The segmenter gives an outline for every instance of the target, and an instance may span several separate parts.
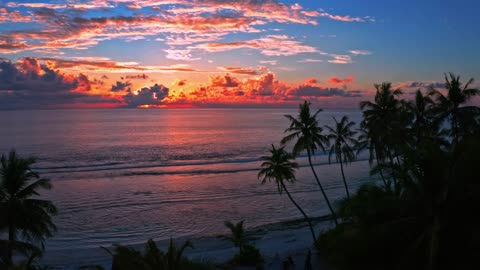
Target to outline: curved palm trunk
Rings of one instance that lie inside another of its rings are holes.
[[[343,164],[341,157],[341,154],[340,157],[340,162],[341,172],[343,180],[343,181],[345,188],[347,196],[347,199],[350,199],[350,195],[348,187],[344,173]]]
[[[316,236],[310,219],[300,206],[298,205],[289,192],[286,186],[283,181],[281,183],[282,187],[285,191],[287,195],[292,202],[302,214],[307,222],[309,226],[314,242],[316,242]]]
[[[316,181],[319,186],[323,196],[332,215],[335,225],[339,225],[338,224],[335,212],[334,211],[326,194],[323,187],[320,182],[317,175],[312,163],[311,159],[311,155],[310,152],[307,152],[309,164],[314,175]]]

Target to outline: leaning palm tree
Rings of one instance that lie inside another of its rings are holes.
[[[51,201],[46,200],[42,200],[37,197],[41,189],[51,189],[50,179],[42,178],[30,167],[35,163],[35,159],[31,157],[27,158],[23,158],[18,156],[15,150],[11,150],[8,156],[2,155],[0,162],[0,195],[1,199],[0,204],[0,214],[3,218],[0,222],[0,230],[6,230],[8,237],[8,241],[6,255],[6,260],[11,262],[14,249],[22,251],[21,247],[29,247],[29,245],[20,241],[25,241],[33,243],[40,243],[41,248],[38,250],[43,250],[43,243],[46,237],[51,237],[56,230],[56,227],[53,223],[52,218],[57,212],[56,208]]]
[[[469,88],[474,81],[472,77],[464,86],[460,81],[460,76],[456,76],[452,73],[449,73],[449,78],[445,73],[445,83],[447,91],[447,95],[445,96],[439,91],[433,88],[429,90],[429,95],[433,96],[436,100],[440,111],[440,118],[444,119],[449,117],[450,121],[453,140],[457,145],[459,143],[461,115],[467,114],[471,111],[478,111],[478,107],[472,106],[466,106],[460,107],[473,97],[480,95],[480,89]]]
[[[356,132],[351,129],[356,123],[347,119],[349,118],[344,115],[339,123],[334,117],[335,127],[325,126],[331,132],[327,136],[328,139],[333,141],[329,153],[329,162],[331,162],[332,155],[335,154],[336,161],[340,163],[341,172],[347,196],[348,200],[350,197],[350,195],[344,172],[343,163],[347,164],[354,161],[356,157],[353,147],[358,146],[358,140],[354,137],[357,132]]]
[[[257,177],[262,179],[262,184],[269,182],[273,180],[277,185],[278,191],[281,195],[283,191],[284,191],[295,206],[301,212],[308,224],[314,241],[315,243],[316,239],[314,230],[310,219],[305,212],[300,206],[293,198],[288,190],[285,182],[294,183],[296,179],[295,176],[295,170],[299,165],[293,161],[293,156],[285,151],[284,147],[276,148],[273,144],[270,150],[270,155],[262,157],[264,161],[261,165],[261,169]]]
[[[290,120],[290,127],[285,130],[285,133],[290,133],[280,141],[282,145],[284,145],[292,141],[296,140],[293,149],[293,153],[295,156],[304,151],[307,151],[308,161],[315,179],[320,189],[334,220],[335,224],[338,225],[335,212],[317,175],[312,162],[311,158],[318,149],[325,151],[325,146],[328,142],[327,138],[321,134],[323,129],[319,125],[316,118],[321,109],[312,115],[310,112],[310,105],[312,104],[306,101],[299,106],[299,112],[298,119],[290,115],[285,115],[286,118]]]

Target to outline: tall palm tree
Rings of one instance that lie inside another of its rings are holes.
[[[25,158],[18,156],[15,150],[11,150],[8,156],[2,155],[0,162],[0,192],[1,196],[0,207],[0,214],[3,218],[0,222],[0,230],[6,230],[8,237],[8,243],[6,259],[11,262],[13,251],[19,243],[19,239],[34,243],[40,243],[43,250],[43,243],[46,237],[51,237],[57,229],[52,220],[52,216],[56,214],[57,210],[51,201],[46,200],[42,200],[37,197],[41,189],[51,189],[50,179],[42,178],[30,167],[35,163],[35,159],[31,157]]]
[[[405,123],[402,116],[402,108],[404,104],[396,98],[403,93],[400,89],[393,90],[391,83],[384,83],[380,84],[375,84],[376,92],[373,102],[369,101],[364,101],[360,102],[360,107],[363,111],[364,119],[360,125],[366,130],[368,138],[368,142],[370,149],[370,161],[373,160],[372,154],[374,153],[377,164],[382,165],[388,157],[391,164],[393,164],[393,156],[398,150],[398,146],[407,141],[408,135]],[[396,176],[392,174],[394,182],[396,182]]]
[[[345,177],[343,166],[344,163],[347,164],[354,161],[356,157],[356,155],[353,149],[354,146],[358,145],[358,140],[354,137],[357,132],[353,131],[352,128],[356,123],[347,119],[349,117],[343,116],[339,123],[336,118],[333,118],[335,122],[335,127],[325,126],[330,132],[327,136],[328,139],[333,141],[329,153],[329,162],[331,162],[332,155],[335,154],[336,161],[340,163],[341,172],[347,196],[348,200],[350,197],[350,195],[347,183]]]
[[[325,151],[325,146],[328,142],[327,138],[322,133],[322,128],[320,127],[316,118],[318,114],[323,109],[319,109],[313,116],[310,112],[310,105],[312,104],[306,101],[299,106],[299,112],[298,119],[290,115],[285,115],[286,118],[290,120],[290,127],[285,130],[285,133],[290,133],[280,141],[282,145],[284,145],[294,140],[296,140],[292,151],[295,156],[304,151],[307,151],[308,161],[311,169],[318,185],[330,211],[336,225],[338,225],[335,212],[321,183],[320,182],[313,165],[311,158],[318,149]]]
[[[295,206],[301,212],[308,224],[313,238],[314,242],[316,241],[316,236],[310,219],[305,212],[300,206],[293,198],[288,190],[285,182],[294,183],[296,179],[295,176],[295,171],[299,164],[293,161],[293,156],[285,151],[284,147],[276,148],[272,143],[272,148],[269,150],[271,155],[262,157],[264,161],[261,165],[261,169],[258,174],[258,178],[262,180],[262,184],[269,182],[273,180],[277,185],[278,191],[281,195],[283,191],[284,191]]]
[[[446,117],[450,117],[453,141],[458,145],[459,139],[460,125],[461,115],[472,111],[478,111],[478,107],[472,106],[466,106],[460,107],[470,99],[475,96],[480,96],[480,89],[469,88],[474,81],[473,77],[464,85],[460,82],[460,77],[450,72],[448,77],[445,73],[445,81],[447,92],[446,96],[436,89],[430,89],[429,94],[436,98],[440,111],[440,118],[445,119]]]

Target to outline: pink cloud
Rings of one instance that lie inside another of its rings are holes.
[[[310,53],[317,52],[317,49],[311,46],[305,45],[300,42],[293,40],[289,37],[285,35],[268,35],[267,37],[251,40],[234,42],[224,43],[214,43],[200,44],[191,48],[194,48],[204,50],[210,52],[226,51],[235,49],[246,48],[259,50],[263,54],[269,56],[287,56],[294,55],[302,53]]]

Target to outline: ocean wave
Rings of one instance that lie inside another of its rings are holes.
[[[44,175],[57,175],[62,177],[55,177],[55,180],[71,180],[76,179],[112,177],[118,176],[123,177],[146,176],[183,175],[229,174],[258,171],[260,165],[261,159],[257,158],[241,158],[243,159],[216,161],[201,161],[165,163],[136,164],[118,163],[110,163],[87,165],[71,166],[44,167],[36,169]],[[332,160],[331,164],[326,158],[315,162],[313,166],[325,166],[338,164]],[[300,168],[310,166],[305,158],[301,157],[297,160]],[[368,160],[368,158],[360,158],[354,162],[363,162]]]

